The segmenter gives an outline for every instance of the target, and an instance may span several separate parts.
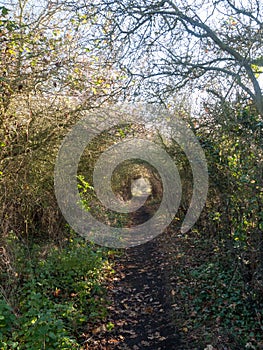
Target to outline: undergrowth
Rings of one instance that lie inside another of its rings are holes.
[[[106,303],[103,282],[106,277],[113,272],[108,262],[109,251],[97,247],[80,238],[71,236],[62,247],[47,248],[49,245],[33,244],[29,246],[20,242],[14,235],[10,235],[5,244],[12,247],[14,258],[12,272],[2,272],[0,280],[6,284],[12,284],[12,290],[9,294],[4,291],[9,289],[3,286],[0,301],[0,350],[15,349],[19,350],[28,349],[81,349],[81,333],[88,330],[90,325],[106,316]]]
[[[244,282],[238,268],[238,261],[234,261],[229,252],[225,251],[220,243],[201,237],[188,236],[180,238],[180,252],[177,256],[174,266],[173,274],[176,282],[173,290],[174,312],[175,323],[181,325],[180,330],[185,341],[185,349],[204,349],[209,343],[212,349],[238,349],[261,349],[263,342],[262,334],[263,330],[262,305],[258,299]]]

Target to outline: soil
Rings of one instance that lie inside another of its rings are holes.
[[[142,245],[127,249],[122,253],[119,257],[115,258],[115,276],[110,287],[108,285],[108,296],[110,300],[109,313],[109,317],[105,326],[94,327],[93,336],[86,340],[86,349],[127,349],[138,350],[142,349],[161,350],[165,350],[182,349],[180,345],[180,336],[173,321],[173,314],[171,286],[169,281],[171,272],[170,258],[164,252],[168,250],[163,246],[169,243],[169,233],[165,233],[155,239]],[[113,324],[113,330],[107,330],[107,324]]]

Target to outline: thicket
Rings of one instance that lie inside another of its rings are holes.
[[[216,236],[219,242],[224,242],[222,247],[232,253],[233,263],[239,269],[243,279],[245,289],[251,299],[262,302],[263,288],[263,219],[262,212],[263,194],[262,190],[263,186],[262,136],[263,128],[262,116],[260,116],[252,103],[238,101],[232,104],[218,105],[208,107],[203,124],[201,124],[196,133],[199,138],[206,153],[209,168],[210,190],[206,208],[200,222],[204,230],[214,237]]]
[[[205,153],[209,172],[209,191],[205,207],[196,225],[197,229],[202,231],[206,237],[210,237],[217,240],[219,248],[231,252],[232,264],[236,265],[242,275],[247,292],[262,302],[263,260],[263,238],[262,234],[263,224],[262,218],[263,188],[263,146],[262,142],[263,124],[262,116],[258,112],[252,101],[244,99],[227,103],[206,103],[205,110],[196,118],[186,113],[182,117],[192,130],[199,141]],[[191,200],[192,190],[192,178],[190,165],[188,159],[174,140],[167,140],[161,139],[161,143],[175,160],[178,164],[184,190],[178,217],[183,218]]]
[[[189,118],[188,122],[205,151],[209,174],[209,190],[206,204],[196,225],[182,240],[183,255],[188,253],[190,257],[184,257],[187,266],[178,272],[175,261],[174,274],[178,281],[176,302],[185,302],[185,312],[183,316],[175,312],[175,323],[183,322],[186,340],[188,331],[193,337],[190,348],[211,343],[217,350],[226,347],[230,349],[260,349],[262,345],[263,320],[261,311],[263,307],[263,219],[262,213],[263,195],[263,149],[262,145],[263,119],[251,101],[241,100],[230,103],[207,104],[204,113],[197,118]],[[179,219],[183,219],[191,198],[191,170],[187,159],[175,142],[169,145],[170,153],[180,163],[181,175],[186,189],[179,213]]]
[[[54,166],[61,141],[70,128],[81,116],[81,111],[94,107],[106,99],[110,86],[110,75],[96,69],[97,61],[88,51],[80,52],[78,29],[73,22],[65,21],[68,14],[63,7],[49,4],[33,7],[26,1],[19,1],[11,8],[0,6],[0,217],[0,279],[1,283],[0,296],[0,349],[58,349],[79,348],[85,339],[80,339],[80,334],[95,320],[105,316],[105,302],[103,296],[103,280],[110,271],[107,261],[107,252],[76,237],[67,227],[58,207],[54,193]]]

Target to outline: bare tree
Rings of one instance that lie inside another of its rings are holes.
[[[263,100],[262,93],[258,80],[263,62],[262,42],[263,26],[262,21],[263,13],[261,0],[223,0],[213,1],[201,0],[197,1],[183,0],[176,1],[170,0],[157,1],[147,0],[119,0],[115,1],[107,0],[98,0],[95,5],[99,19],[96,24],[98,29],[96,39],[100,38],[101,42],[106,39],[111,42],[111,47],[115,58],[136,81],[137,93],[145,94],[151,88],[154,95],[163,98],[186,86],[194,87],[213,93],[226,101],[233,93],[240,94],[254,102],[259,113],[263,115]],[[87,12],[93,5],[78,5],[78,10]],[[142,83],[144,88],[139,90]]]

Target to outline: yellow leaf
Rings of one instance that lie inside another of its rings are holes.
[[[35,324],[37,320],[37,318],[35,318],[31,320],[31,324]]]
[[[16,53],[14,50],[10,49],[7,51],[10,55],[15,55]]]
[[[253,64],[251,64],[251,67],[254,73],[256,78],[258,78],[260,75],[260,73],[263,73],[263,67]]]

